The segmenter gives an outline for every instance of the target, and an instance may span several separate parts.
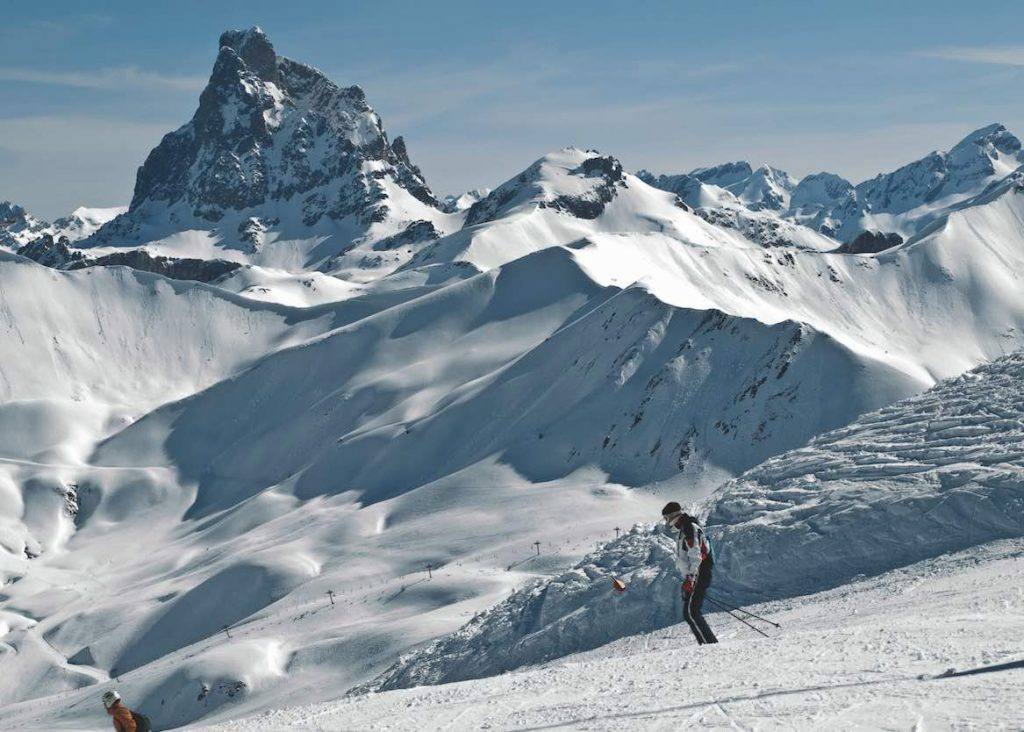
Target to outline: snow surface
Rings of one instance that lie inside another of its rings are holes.
[[[1024,571],[1024,543],[1018,540],[986,544],[958,554],[946,555],[829,591],[749,608],[781,624],[780,630],[754,620],[772,636],[764,639],[720,611],[706,614],[721,643],[697,648],[685,624],[624,638],[601,648],[531,668],[476,681],[356,696],[325,704],[277,710],[207,728],[212,730],[359,729],[557,729],[677,729],[682,726],[709,729],[1019,729],[1024,723],[1020,701],[1024,688],[1024,592],[1019,581]],[[617,599],[629,602],[630,589]]]

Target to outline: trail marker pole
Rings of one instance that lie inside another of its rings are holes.
[[[432,566],[429,562],[426,566],[426,569],[428,573],[428,579],[432,579]]]
[[[222,628],[226,635],[229,640],[233,637],[230,635],[229,626],[225,624]]]
[[[618,539],[621,531],[620,527],[616,526],[614,530],[615,530],[616,535],[616,539]]]
[[[540,554],[540,546],[541,542],[540,541],[536,541],[535,540],[534,545],[536,549],[536,555],[539,556]]]
[[[330,599],[331,605],[335,605],[334,594],[333,590],[328,590],[327,593]]]

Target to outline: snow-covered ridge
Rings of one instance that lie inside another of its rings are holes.
[[[905,239],[919,232],[931,222],[961,202],[978,194],[1024,165],[1021,142],[1001,124],[992,124],[970,133],[948,151],[936,151],[921,159],[855,185],[831,173],[812,174],[797,182],[785,173],[766,165],[755,170],[746,162],[730,163],[676,175],[656,175],[642,170],[641,177],[652,185],[676,192],[690,205],[713,209],[742,207],[751,211],[772,211],[780,218],[809,227],[842,242],[851,242],[858,234],[867,231],[898,234]]]
[[[125,207],[98,208],[80,207],[67,216],[48,223],[37,218],[20,206],[3,200],[0,204],[0,249],[16,250],[44,236],[48,236],[55,240],[65,239],[70,243],[86,238],[96,231],[104,224],[127,210]]]
[[[47,227],[46,223],[36,218],[21,206],[8,201],[0,201],[0,248],[15,250],[44,233]]]

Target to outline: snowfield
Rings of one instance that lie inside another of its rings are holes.
[[[936,558],[829,591],[750,607],[751,611],[779,622],[780,630],[754,620],[771,635],[765,639],[721,612],[707,615],[721,642],[714,646],[697,647],[685,624],[616,641],[599,649],[539,666],[481,680],[356,696],[323,705],[277,710],[202,730],[307,730],[490,729],[515,730],[568,729],[598,730],[699,728],[704,729],[1020,729],[1024,723],[1024,584],[1024,542],[1011,539]]]

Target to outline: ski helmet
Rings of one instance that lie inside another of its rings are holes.
[[[102,700],[105,708],[109,709],[116,703],[122,699],[116,690],[111,690],[103,693]]]

